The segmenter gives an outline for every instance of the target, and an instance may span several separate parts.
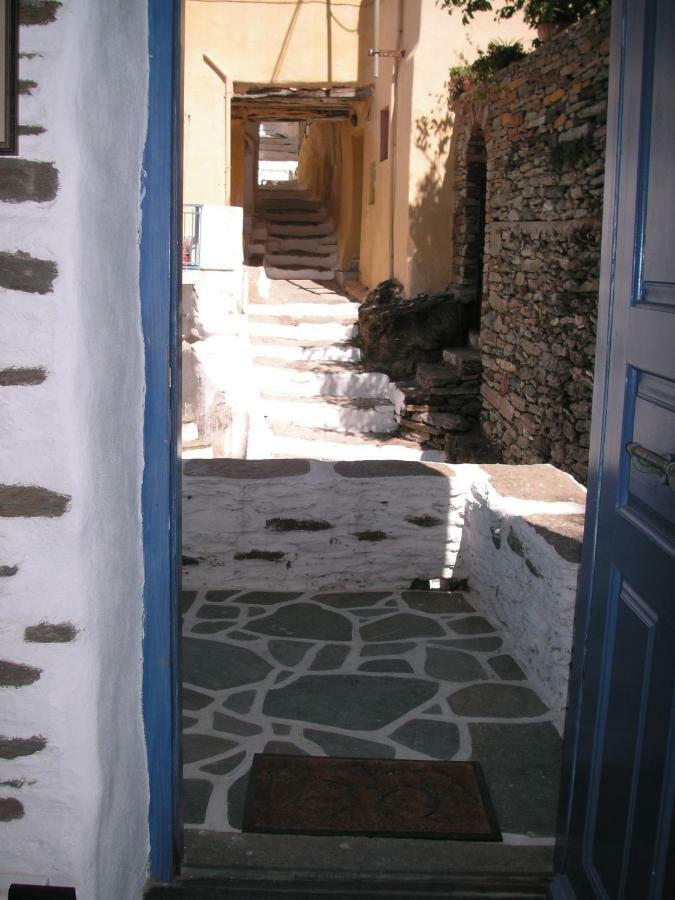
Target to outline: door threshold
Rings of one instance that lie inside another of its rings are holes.
[[[553,846],[482,842],[352,837],[321,837],[298,835],[244,834],[185,830],[182,886],[205,891],[227,887],[228,895],[263,899],[267,897],[416,897],[476,897],[527,898],[544,897],[553,872]]]

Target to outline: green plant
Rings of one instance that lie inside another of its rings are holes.
[[[471,65],[466,64],[452,66],[449,71],[449,76],[448,87],[452,98],[457,99],[467,88],[468,83],[472,83],[476,80],[473,74]]]
[[[547,23],[554,23],[566,26],[580,20],[589,14],[610,6],[612,0],[495,0],[494,5],[492,0],[437,0],[440,6],[451,13],[456,9],[462,11],[462,23],[467,24],[477,12],[494,11],[496,20],[512,18],[516,13],[522,11],[526,22],[532,26]]]
[[[527,55],[521,42],[506,42],[498,40],[489,42],[485,51],[478,49],[478,57],[470,66],[472,72],[478,81],[490,81],[498,71],[523,58]]]

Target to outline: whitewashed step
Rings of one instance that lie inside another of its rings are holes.
[[[335,250],[324,253],[301,251],[270,251],[269,245],[266,250],[264,262],[265,267],[285,267],[292,266],[300,268],[327,268],[334,269],[337,264],[337,256]]]
[[[270,455],[274,458],[306,458],[330,461],[349,460],[400,460],[444,462],[444,455],[442,451],[421,448],[414,443],[385,435],[352,434],[336,432],[326,429],[315,429],[285,424],[273,424],[269,447]]]
[[[360,362],[362,356],[360,348],[351,343],[327,341],[304,342],[290,339],[284,339],[257,337],[251,336],[251,346],[254,353],[259,356],[272,357],[282,360],[306,360]]]
[[[212,446],[202,445],[197,446],[187,447],[182,448],[181,458],[184,460],[197,459],[212,459],[214,455],[213,448]]]
[[[248,309],[249,317],[269,319],[275,317],[281,317],[283,325],[302,321],[317,324],[317,320],[324,320],[345,323],[355,323],[358,319],[358,307],[348,302],[336,303],[323,303],[318,301],[305,303],[301,302],[280,304],[251,302]]]
[[[284,338],[306,343],[321,342],[344,342],[355,339],[357,328],[354,324],[337,322],[281,324],[277,322],[263,322],[252,316],[249,320],[249,335],[257,337]]]
[[[312,428],[324,428],[341,432],[371,432],[383,434],[395,431],[397,427],[393,411],[393,405],[387,399],[347,399],[332,397],[314,397],[290,398],[281,394],[264,394],[262,398],[263,413],[268,423],[287,423]]]
[[[361,371],[356,364],[333,362],[276,360],[264,357],[257,357],[254,362],[254,375],[261,392],[273,392],[296,396],[333,396],[349,398],[381,398],[386,395],[389,387],[389,377],[383,373]]]
[[[329,220],[321,223],[313,224],[285,223],[270,223],[268,229],[268,237],[278,237],[282,238],[291,237],[300,237],[315,238],[329,236],[334,239],[335,233],[333,225]]]
[[[272,280],[300,280],[323,281],[332,281],[335,277],[333,268],[300,268],[272,266],[265,265],[266,276]]]
[[[265,218],[268,223],[283,223],[318,224],[327,221],[327,215],[325,210],[320,208],[315,210],[307,209],[288,209],[276,210],[267,208],[265,212]]]

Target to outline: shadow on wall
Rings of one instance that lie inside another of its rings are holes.
[[[427,172],[417,184],[417,201],[409,206],[412,293],[420,285],[427,289],[440,289],[449,283],[452,254],[452,219],[454,144],[451,140],[453,131],[453,116],[447,108],[447,95],[438,95],[435,114],[421,116],[415,122],[415,148],[424,155],[427,162]]]

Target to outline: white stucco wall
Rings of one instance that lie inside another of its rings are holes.
[[[48,746],[37,754],[1,762],[2,796],[15,796],[26,810],[22,818],[0,824],[0,874],[15,873],[25,883],[34,875],[77,888],[77,896],[94,900],[134,900],[141,895],[148,857],[146,756],[141,714],[142,562],[140,501],[144,377],[139,292],[140,171],[146,121],[147,83],[147,14],[144,2],[65,0],[54,24],[21,28],[21,51],[38,55],[21,60],[21,77],[38,83],[31,96],[21,96],[20,121],[44,126],[46,133],[19,138],[21,157],[55,162],[61,185],[56,199],[48,203],[0,204],[0,249],[21,250],[59,264],[53,293],[43,295],[5,290],[1,299],[0,355],[3,366],[44,366],[49,373],[41,386],[4,388],[1,399],[0,480],[10,484],[40,485],[72,496],[70,507],[62,518],[0,518],[1,561],[18,565],[15,577],[1,579],[1,658],[42,668],[41,678],[29,687],[0,689],[1,732],[9,737],[44,736]],[[24,627],[44,621],[73,623],[79,633],[72,643],[25,643]]]

